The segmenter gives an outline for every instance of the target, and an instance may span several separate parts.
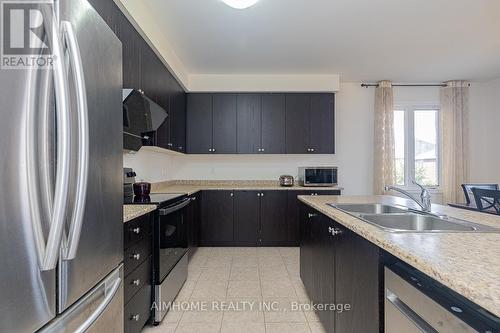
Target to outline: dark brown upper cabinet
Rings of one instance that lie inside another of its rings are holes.
[[[236,94],[224,94],[215,94],[213,97],[213,110],[212,133],[212,153],[225,154],[236,153],[236,140],[237,132],[236,127],[237,123],[236,108],[236,100],[237,102]]]
[[[187,99],[187,152],[193,154],[207,154],[212,152],[212,103],[213,101],[212,94],[196,93],[198,94],[188,94]]]
[[[171,137],[169,149],[184,153],[186,152],[186,95],[182,89],[177,89],[172,95],[170,101],[170,137]]]
[[[307,94],[286,94],[286,153],[291,154],[332,154],[335,152],[334,145],[334,94],[326,93],[311,93]]]
[[[212,94],[196,93],[194,94],[188,94],[187,103],[187,152],[194,154],[208,154],[212,153],[225,154],[236,153],[236,117],[236,94]]]
[[[309,118],[310,122],[309,147],[313,153],[320,154],[332,154],[335,152],[334,139],[334,94],[321,93],[323,94],[311,94],[310,109],[310,113]]]
[[[262,106],[261,94],[237,94],[237,152],[241,154],[251,154],[260,152],[261,146],[261,128],[262,124],[261,120]]]
[[[280,154],[285,153],[285,115],[284,94],[238,94],[237,99],[237,149],[238,153],[249,154]]]
[[[194,93],[188,95],[188,124],[187,131],[188,153],[204,154],[209,153],[268,154],[334,154],[334,94],[322,93],[291,93],[287,94],[271,93],[240,93],[236,94],[222,93],[202,94]],[[200,103],[203,103],[205,114],[200,114]],[[197,99],[204,99],[204,102],[198,102]],[[211,124],[208,118],[211,113]],[[194,124],[201,121],[205,124]]]
[[[310,105],[311,99],[309,94],[286,94],[286,154],[301,154],[310,152],[309,143],[310,121],[309,123]]]
[[[167,118],[157,131],[151,134],[152,140],[146,144],[154,145],[164,148],[181,152],[185,152],[186,146],[186,94],[183,88],[170,72],[162,61],[120,10],[113,0],[90,0],[90,2],[122,42],[122,54],[123,88],[129,88],[143,90],[146,96],[162,107],[168,114]]]
[[[262,94],[262,101],[261,126],[261,153],[276,154],[285,154],[285,94]]]

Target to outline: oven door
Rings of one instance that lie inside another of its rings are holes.
[[[160,284],[188,250],[186,216],[187,218],[187,212],[186,208],[192,199],[186,198],[181,201],[169,206],[158,209],[158,215],[155,222],[154,241],[154,280],[155,284]]]

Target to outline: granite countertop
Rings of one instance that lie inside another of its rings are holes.
[[[500,317],[500,233],[390,233],[330,206],[326,203],[374,203],[397,204],[417,208],[414,203],[406,199],[392,196],[299,196],[299,200],[318,210],[383,249],[443,284],[496,315]],[[500,228],[500,216],[498,216],[433,204],[431,208],[433,212],[477,223]]]
[[[342,191],[344,189],[338,186],[330,187],[307,187],[296,185],[289,187],[280,186],[277,181],[267,180],[258,181],[254,180],[214,181],[192,180],[169,181],[156,183],[152,184],[152,193],[186,193],[188,196],[201,190],[314,190],[312,191],[338,190]]]
[[[123,205],[123,222],[125,223],[136,218],[146,214],[155,210],[156,210],[156,205],[138,205],[135,204],[131,205]]]

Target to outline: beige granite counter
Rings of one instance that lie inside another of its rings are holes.
[[[190,195],[201,190],[311,190],[315,191],[336,190],[344,190],[340,187],[306,187],[295,185],[292,187],[281,187],[277,181],[261,180],[245,180],[213,181],[209,180],[205,181],[201,180],[178,180],[176,181],[169,181],[152,184],[151,193],[185,193]]]
[[[298,196],[300,200],[328,216],[395,256],[498,316],[500,316],[500,233],[390,233],[334,208],[330,207],[326,203],[377,203],[396,204],[417,207],[407,199],[389,196]],[[500,228],[500,216],[492,215],[432,204],[432,211],[441,214],[491,226]]]
[[[123,222],[125,223],[136,218],[153,211],[156,209],[156,205],[137,205],[133,204],[135,205],[124,205],[123,208]]]

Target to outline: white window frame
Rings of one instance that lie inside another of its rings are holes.
[[[398,187],[405,190],[418,192],[420,191],[418,187],[412,183],[412,181],[415,175],[415,136],[414,131],[415,111],[430,110],[437,110],[436,120],[437,126],[436,132],[437,138],[437,147],[436,151],[437,159],[437,179],[438,185],[424,186],[432,192],[440,192],[440,186],[442,179],[441,147],[442,147],[440,131],[441,131],[440,114],[440,105],[429,103],[399,103],[394,105],[394,109],[395,111],[399,110],[404,111],[404,115],[405,153],[404,185],[395,185]]]

